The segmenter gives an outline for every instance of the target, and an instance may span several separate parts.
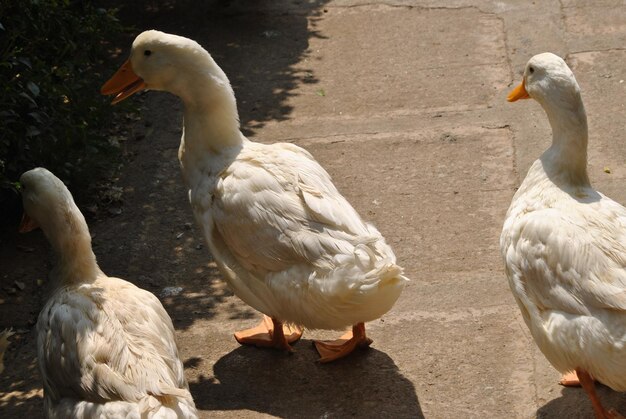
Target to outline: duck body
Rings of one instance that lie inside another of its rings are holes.
[[[580,368],[590,373],[592,377],[618,391],[626,391],[626,375],[617,372],[626,372],[626,208],[588,186],[567,186],[555,184],[545,169],[546,162],[540,159],[531,166],[527,176],[514,197],[508,211],[501,238],[501,246],[510,287],[521,310],[522,316],[539,348],[553,366],[562,373]]]
[[[47,170],[39,168],[25,173],[21,178],[25,214],[35,221],[23,222],[23,231],[40,225],[57,255],[57,263],[50,276],[53,290],[38,318],[37,327],[38,364],[43,381],[45,415],[50,418],[197,418],[196,410],[184,376],[183,365],[179,357],[172,322],[159,300],[152,294],[122,279],[107,276],[99,268],[91,247],[91,238],[84,218],[76,206],[70,193],[60,180]]]
[[[406,281],[392,251],[376,228],[364,222],[334,186],[329,175],[303,148],[290,144],[263,144],[242,140],[240,147],[228,150],[207,176],[206,171],[191,169],[185,162],[184,147],[180,153],[183,169],[187,171],[190,200],[195,215],[213,254],[233,291],[245,302],[268,316],[313,329],[330,329],[339,330],[356,323],[374,320],[388,311],[398,298]]]
[[[510,287],[533,338],[550,363],[561,372],[575,371],[592,402],[598,418],[618,417],[615,412],[604,409],[593,387],[594,378],[617,391],[626,391],[626,208],[597,191],[591,186],[587,173],[587,120],[578,85],[571,70],[561,58],[549,53],[533,56],[525,68],[524,80],[509,96],[509,101],[533,97],[547,113],[553,133],[552,144],[530,168],[526,177],[513,198],[504,223],[500,241],[501,250]],[[561,383],[569,381],[565,376]]]
[[[154,295],[120,279],[99,275],[93,283],[64,286],[55,291],[40,313],[37,325],[38,357],[41,374],[44,379],[44,396],[45,410],[49,418],[98,418],[103,417],[196,418],[195,408],[187,387],[182,363],[179,359],[171,322],[162,305]]]

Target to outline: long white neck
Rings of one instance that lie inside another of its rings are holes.
[[[587,154],[588,132],[586,113],[579,92],[577,91],[565,97],[557,97],[539,101],[547,114],[553,133],[552,145],[545,151],[541,158],[548,175],[558,184],[566,184],[574,186],[590,186],[587,170]]]
[[[184,106],[184,129],[179,151],[179,158],[184,177],[188,181],[196,174],[210,170],[207,166],[212,157],[218,157],[224,154],[240,149],[245,138],[240,132],[237,108],[234,94],[226,76],[217,65],[213,63],[210,57],[204,65],[211,70],[196,69],[191,77],[179,77],[180,83],[171,91],[182,99]]]
[[[87,225],[83,216],[72,201],[70,208],[58,209],[61,213],[59,221],[50,226],[41,225],[57,257],[57,264],[53,271],[53,277],[58,286],[93,282],[101,271],[98,266],[91,245],[91,239]]]
[[[220,92],[219,96],[215,94],[210,100],[189,102],[183,99],[184,105],[184,139],[187,151],[194,154],[219,154],[222,150],[242,144],[242,135],[240,131],[236,105],[230,101],[226,94]]]

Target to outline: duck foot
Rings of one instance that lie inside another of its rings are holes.
[[[564,386],[567,387],[578,387],[581,385],[578,377],[576,373],[576,371],[570,371],[562,375],[561,379],[559,380],[559,384]]]
[[[235,332],[234,336],[238,343],[243,344],[280,349],[292,353],[295,351],[290,345],[300,339],[302,335],[302,329],[296,326],[286,325],[277,320],[264,315],[262,320],[259,325],[253,328]]]
[[[614,409],[605,410],[595,390],[595,386],[594,379],[585,371],[580,369],[576,369],[576,373],[580,381],[581,385],[591,400],[595,413],[597,419],[622,419],[625,418]]]
[[[314,341],[314,344],[320,356],[319,362],[323,363],[327,363],[346,356],[352,352],[358,347],[365,348],[369,346],[373,341],[366,336],[364,323],[359,323],[353,326],[352,330],[340,337],[342,338],[332,341]]]

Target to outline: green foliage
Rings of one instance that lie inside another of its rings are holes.
[[[43,165],[76,189],[84,188],[110,163],[113,149],[107,138],[113,115],[110,100],[100,95],[99,89],[105,77],[98,71],[110,54],[107,42],[118,37],[123,28],[114,16],[114,11],[98,8],[90,1],[49,0],[0,1],[0,206],[16,187],[16,182],[23,171]]]

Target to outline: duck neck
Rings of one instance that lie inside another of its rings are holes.
[[[226,76],[221,69],[208,57],[208,62],[203,66],[192,70],[188,77],[179,77],[180,85],[176,87],[174,92],[182,99],[184,106],[184,124],[186,147],[189,152],[205,152],[218,153],[223,149],[239,145],[242,141],[239,126],[239,120],[235,97],[231,86]]]
[[[57,257],[57,263],[53,271],[53,279],[57,282],[56,286],[64,286],[68,285],[94,282],[100,271],[91,244],[91,237],[85,219],[72,201],[71,208],[63,210],[62,221],[54,224],[62,227],[64,231],[50,231],[43,229]]]
[[[576,186],[589,186],[590,184],[587,172],[587,154],[588,132],[586,113],[579,93],[575,92],[576,94],[556,103],[540,102],[547,114],[553,133],[552,144],[541,157],[545,167],[550,167],[548,175],[558,183],[565,183]]]

